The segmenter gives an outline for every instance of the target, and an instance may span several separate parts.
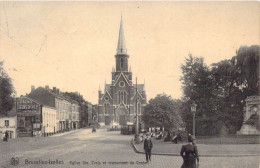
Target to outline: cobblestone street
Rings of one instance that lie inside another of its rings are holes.
[[[59,134],[49,137],[43,137],[38,139],[34,138],[20,138],[6,142],[0,142],[0,148],[1,152],[0,157],[0,164],[1,168],[18,167],[30,168],[39,167],[50,167],[54,168],[59,167],[68,168],[73,167],[78,168],[76,167],[111,168],[117,167],[120,168],[136,167],[167,168],[180,168],[182,163],[181,157],[169,156],[153,155],[152,160],[149,164],[145,163],[145,155],[135,153],[130,143],[132,136],[119,135],[119,132],[107,132],[104,130],[98,130],[97,133],[91,133],[89,129],[82,129],[64,134]],[[259,156],[249,156],[247,157],[219,157],[215,158],[211,157],[200,157],[200,168],[259,168]],[[11,165],[10,160],[13,157],[19,157],[19,164],[16,166]]]

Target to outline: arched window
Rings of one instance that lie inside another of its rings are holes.
[[[106,103],[104,105],[104,112],[105,114],[109,114],[109,105],[110,104]]]
[[[120,60],[121,61],[120,65],[121,69],[123,69],[123,65],[124,61],[122,57]]]
[[[138,114],[141,114],[141,103],[139,101],[137,104],[138,110]]]
[[[119,91],[118,94],[118,104],[122,102],[125,104],[127,104],[127,92],[125,91]]]
[[[127,95],[125,91],[124,92],[124,104],[127,104]]]
[[[137,102],[137,113],[140,114],[141,114],[141,102]],[[134,112],[136,115],[136,103],[134,103]]]

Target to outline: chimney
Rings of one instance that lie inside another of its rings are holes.
[[[60,94],[60,90],[57,88],[56,92],[57,90],[57,94]]]
[[[49,90],[49,85],[45,85],[45,89]]]
[[[56,95],[57,93],[56,87],[53,87],[53,91]]]
[[[31,92],[35,91],[35,86],[33,84],[31,87]]]

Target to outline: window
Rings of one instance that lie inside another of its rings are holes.
[[[137,103],[138,109],[138,114],[141,114],[141,103],[139,102]]]
[[[106,103],[104,105],[104,112],[105,114],[109,114],[109,105],[110,104]]]
[[[123,58],[121,58],[121,61],[120,66],[122,70],[123,68],[123,61],[124,63]]]
[[[124,87],[125,86],[125,82],[124,81],[120,81],[119,84],[120,87]]]
[[[137,113],[140,114],[141,114],[141,103],[139,102],[137,102],[137,110],[138,112]],[[134,112],[136,115],[136,107],[136,103],[134,103]]]
[[[9,120],[5,120],[5,126],[9,126]]]
[[[118,94],[118,104],[122,102],[125,104],[127,104],[127,93],[124,91],[119,91]]]

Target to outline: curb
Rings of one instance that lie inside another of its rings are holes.
[[[201,154],[198,156],[203,157],[235,157],[250,156],[260,156],[260,154]],[[174,153],[156,153],[152,152],[152,155],[157,155],[172,156],[180,156],[180,154]],[[135,152],[139,154],[145,154],[145,152],[138,151],[136,145],[134,143],[134,138],[133,140],[132,138],[131,143]]]

